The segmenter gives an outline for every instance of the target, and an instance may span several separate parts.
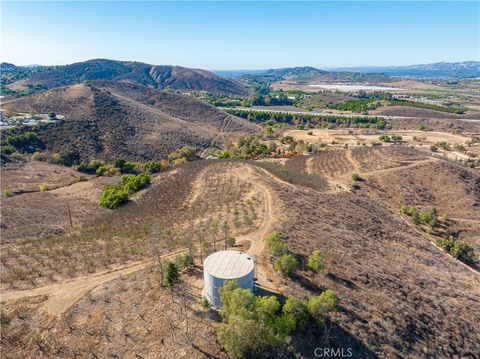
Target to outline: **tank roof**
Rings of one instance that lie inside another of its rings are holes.
[[[252,271],[254,267],[254,262],[252,257],[245,253],[238,251],[226,250],[213,253],[206,258],[204,262],[204,271],[213,277],[224,279],[234,279],[242,277],[246,275]]]

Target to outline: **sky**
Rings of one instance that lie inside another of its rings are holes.
[[[36,64],[55,65],[72,63],[97,58],[137,61],[160,65],[165,64],[216,70],[235,69],[257,69],[296,66],[334,67],[404,65],[423,63],[480,60],[480,1],[462,2],[429,1],[417,2],[377,2],[371,1],[297,2],[129,2],[125,1],[91,2],[30,2],[1,0],[1,33],[0,60],[20,65]]]

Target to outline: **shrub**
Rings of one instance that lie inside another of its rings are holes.
[[[360,175],[358,173],[354,172],[351,176],[353,181],[360,181],[361,179]]]
[[[123,173],[132,174],[136,174],[137,172],[136,168],[134,163],[125,161],[124,159],[117,159],[116,161],[115,159],[113,166],[116,168],[120,169],[120,172]]]
[[[146,172],[149,173],[157,173],[161,171],[162,169],[161,163],[157,161],[150,161],[146,162],[144,167]]]
[[[76,151],[63,151],[58,154],[58,162],[65,166],[69,167],[78,164],[80,160],[80,156],[78,152]]]
[[[178,268],[176,264],[172,262],[168,262],[166,268],[164,277],[163,281],[163,285],[166,287],[172,286],[174,284],[180,281],[180,274]]]
[[[308,301],[307,306],[308,311],[319,327],[322,327],[325,323],[327,314],[338,309],[339,300],[336,294],[331,290],[326,290],[318,296],[313,297]]]
[[[106,167],[104,165],[100,165],[102,166],[99,166],[95,172],[97,176],[102,176],[104,175],[106,171]]]
[[[273,232],[267,237],[266,241],[267,247],[274,256],[280,256],[287,253],[288,251],[288,246],[280,236],[281,235],[277,232]]]
[[[449,253],[455,258],[465,263],[470,264],[475,261],[474,249],[465,242],[461,240],[455,238],[450,236],[446,239],[441,239],[437,240],[437,245]]]
[[[309,269],[315,272],[319,272],[325,268],[325,255],[319,250],[314,250],[311,254],[308,259],[307,266]]]
[[[210,304],[206,298],[203,298],[201,302],[201,305],[204,310],[205,308],[205,310],[210,308]]]
[[[42,192],[44,192],[48,190],[48,185],[45,183],[43,183],[39,185],[39,190]]]
[[[10,190],[5,190],[4,193],[4,197],[7,198],[12,196],[12,194]]]
[[[114,209],[127,202],[128,202],[128,194],[126,190],[122,186],[116,185],[106,185],[101,195],[100,200],[100,206],[110,209]]]
[[[379,140],[383,142],[390,142],[391,138],[387,135],[385,134],[383,134],[379,136]]]
[[[102,164],[99,162],[95,160],[93,160],[88,163],[82,163],[76,167],[76,169],[77,171],[89,174],[95,174],[97,170]]]
[[[127,192],[135,192],[140,190],[147,186],[150,182],[151,180],[149,175],[147,174],[131,175],[133,174],[126,174],[121,177],[121,183],[124,188]]]
[[[274,268],[275,270],[280,272],[285,276],[294,276],[298,268],[298,262],[296,258],[291,254],[283,254],[283,255],[276,259],[274,263]]]

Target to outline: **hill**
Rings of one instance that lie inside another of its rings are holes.
[[[93,81],[89,84],[78,84],[41,92],[35,95],[11,101],[1,105],[8,112],[16,112],[36,114],[54,112],[65,117],[64,123],[43,124],[37,127],[30,127],[22,131],[35,131],[48,150],[54,152],[65,150],[76,150],[83,160],[98,158],[110,160],[120,157],[132,160],[144,160],[163,158],[176,149],[188,145],[201,149],[208,147],[213,140],[219,143],[248,132],[256,132],[258,127],[246,121],[227,114],[208,104],[187,96],[130,83],[110,81]]]
[[[15,91],[20,91],[28,89],[50,89],[86,81],[101,80],[109,80],[126,81],[162,89],[171,89],[181,91],[203,91],[240,96],[249,95],[246,87],[236,81],[224,78],[204,70],[187,68],[178,66],[159,66],[138,62],[117,61],[105,59],[94,59],[83,62],[43,69],[37,69],[37,72],[28,77],[24,77],[9,84],[8,88]],[[7,69],[10,65],[5,65]]]
[[[300,84],[319,81],[324,82],[381,82],[387,82],[392,81],[390,77],[386,75],[377,73],[363,73],[348,71],[337,72],[333,71],[327,71],[308,66],[304,67],[300,67],[273,69],[262,71],[253,71],[250,73],[244,73],[240,75],[240,79],[245,82],[249,83],[253,81],[270,82],[286,81],[293,82]]]
[[[47,173],[52,190],[15,194],[4,200],[3,235],[12,240],[2,244],[3,256],[1,264],[3,313],[2,345],[6,357],[59,356],[74,357],[76,353],[91,353],[95,358],[114,354],[119,357],[229,357],[217,341],[218,313],[200,305],[202,297],[202,259],[210,246],[196,246],[217,240],[223,246],[224,228],[217,233],[209,230],[214,221],[225,222],[227,235],[237,239],[234,248],[255,255],[257,293],[266,292],[305,299],[331,288],[340,297],[340,309],[331,315],[324,329],[309,328],[276,348],[259,352],[259,356],[309,358],[316,347],[351,348],[353,358],[404,357],[475,357],[479,350],[480,334],[476,329],[479,309],[479,274],[433,245],[437,233],[428,236],[417,231],[398,211],[401,204],[415,205],[423,210],[434,206],[452,216],[439,227],[455,222],[464,230],[467,224],[478,228],[479,174],[453,162],[429,156],[420,150],[401,146],[385,148],[364,147],[328,151],[311,156],[299,156],[280,162],[226,160],[191,162],[153,176],[151,185],[125,205],[113,211],[95,208],[95,199],[105,181],[114,182],[120,178],[87,176],[87,181],[77,182],[71,177],[79,175],[72,170],[44,164],[13,164],[2,172],[3,188],[35,189]],[[301,267],[293,277],[284,277],[274,270],[264,239],[273,230],[279,231]],[[170,288],[161,287],[158,280],[162,261],[186,252],[189,238],[195,246],[195,267],[182,270],[182,282]],[[313,249],[319,249],[325,254],[326,266],[323,272],[313,272],[304,266]],[[356,191],[345,190],[353,171],[358,171],[362,179]],[[66,203],[70,203],[74,228],[70,224]],[[36,178],[24,178],[26,173],[34,173]],[[57,230],[55,237],[43,235]],[[28,238],[34,232],[40,235]]]

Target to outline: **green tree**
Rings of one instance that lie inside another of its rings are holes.
[[[319,250],[314,250],[309,257],[307,263],[307,267],[311,270],[315,272],[319,272],[325,268],[326,262],[324,253]]]
[[[267,237],[266,241],[267,247],[274,256],[280,256],[288,252],[288,244],[283,240],[278,232],[273,232]]]
[[[298,268],[298,262],[296,258],[291,254],[284,254],[278,258],[274,261],[274,268],[275,270],[280,272],[285,276],[294,276]]]
[[[100,202],[99,203],[102,207],[110,209],[114,209],[127,202],[128,202],[128,194],[126,190],[122,186],[114,185],[106,185],[104,188],[100,198]]]
[[[310,319],[309,313],[308,311],[306,302],[302,301],[297,298],[293,297],[288,297],[284,305],[282,310],[284,315],[293,318],[296,324],[295,328],[301,331],[305,330],[307,326]]]
[[[164,279],[163,280],[163,284],[165,287],[169,287],[176,283],[180,281],[180,274],[177,265],[173,262],[168,262],[165,271]]]
[[[325,323],[327,314],[338,309],[339,300],[336,294],[331,290],[326,290],[318,296],[313,297],[308,301],[307,305],[308,311],[319,327],[322,327]]]

